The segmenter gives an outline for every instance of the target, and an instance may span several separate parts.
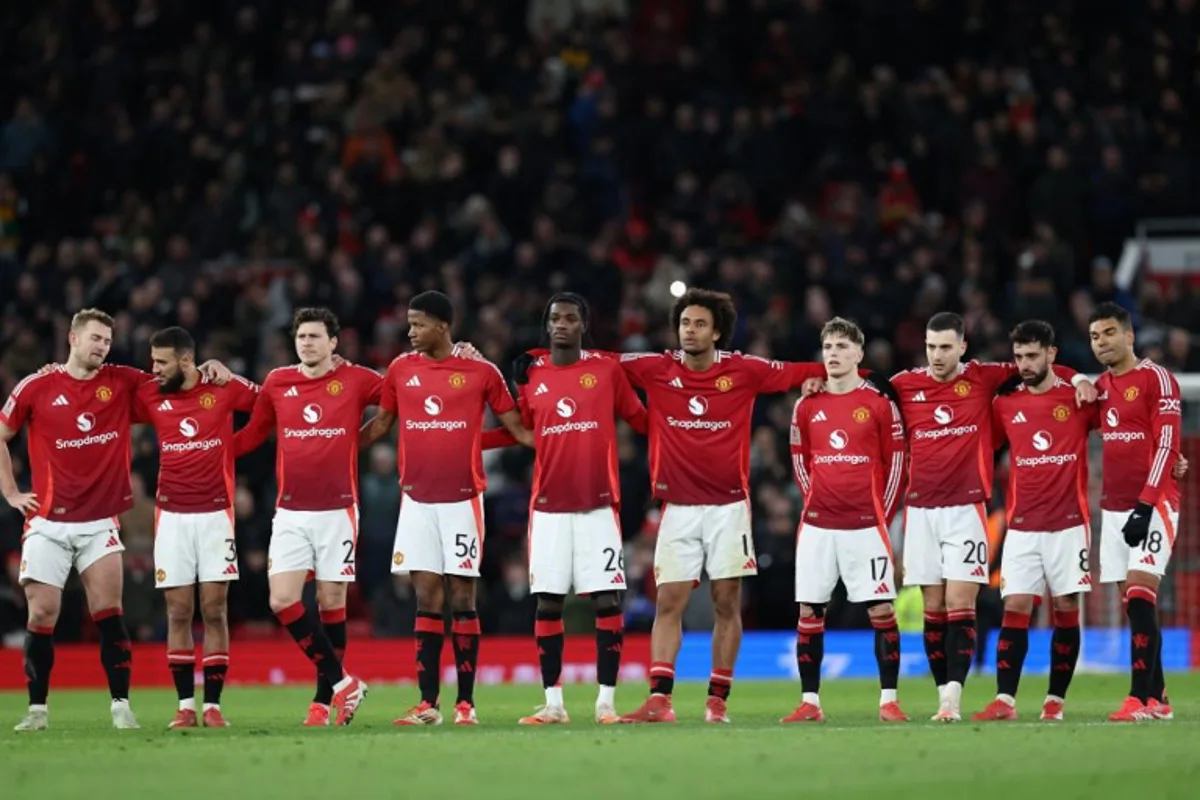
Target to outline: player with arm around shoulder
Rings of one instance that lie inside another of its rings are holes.
[[[993,486],[992,400],[1001,384],[1018,374],[1013,362],[995,363],[962,360],[967,348],[962,317],[950,312],[941,312],[930,317],[925,332],[927,367],[902,372],[892,378],[906,426],[908,442],[908,485],[905,492],[903,565],[906,584],[921,587],[924,610],[924,643],[929,666],[939,694],[939,708],[933,719],[949,723],[961,719],[961,694],[974,658],[976,628],[975,605],[979,587],[987,585],[989,561],[986,508]],[[1086,377],[1066,367],[1053,367],[1055,374],[1077,385],[1077,403],[1095,401],[1094,389]]]
[[[604,725],[618,722],[614,701],[623,644],[622,592],[626,584],[619,513],[620,493],[615,416],[625,420],[637,431],[646,431],[646,412],[616,359],[581,347],[589,322],[588,304],[579,294],[564,292],[552,296],[543,318],[551,349],[519,356],[513,367],[523,425],[535,432],[535,458],[528,539],[531,592],[537,597],[535,632],[546,702],[519,723],[533,725],[568,723],[561,684],[564,639],[563,606],[567,593],[590,594],[596,617],[596,668],[599,687],[595,707],[595,721]],[[513,442],[512,434],[502,432],[484,447],[500,446]]]
[[[803,398],[796,405],[790,430],[794,475],[805,499],[796,542],[795,598],[799,606],[797,661],[803,694],[800,706],[781,721],[787,723],[825,721],[819,695],[821,662],[824,656],[824,611],[840,578],[846,584],[849,602],[866,603],[876,639],[876,654],[881,686],[879,719],[886,722],[909,720],[896,701],[900,662],[900,640],[893,602],[896,596],[895,562],[887,527],[896,511],[904,467],[904,426],[898,407],[855,373],[863,354],[864,335],[854,323],[836,317],[821,330],[822,353],[827,372],[826,391]]]
[[[156,501],[154,554],[156,587],[163,590],[167,608],[167,660],[177,691],[179,709],[169,728],[228,726],[219,705],[229,666],[228,585],[239,578],[233,509],[234,461],[232,445],[234,412],[252,412],[260,388],[239,376],[220,386],[201,373],[195,362],[196,345],[191,335],[180,327],[170,327],[155,332],[149,340],[153,379],[137,389],[138,418],[151,422],[156,432],[160,453]],[[198,716],[195,701],[195,645],[192,632],[197,583],[204,630],[202,665],[204,680],[203,709]]]
[[[1056,354],[1054,329],[1048,324],[1037,320],[1022,322],[1009,334],[1020,378],[1009,381],[992,405],[998,447],[1006,440],[1010,445],[1010,464],[1006,503],[1008,522],[1001,563],[1001,593],[1004,600],[1004,617],[996,652],[997,696],[984,710],[972,716],[973,721],[1016,720],[1016,694],[1028,646],[1028,631],[1035,600],[1049,591],[1053,598],[1053,625],[1049,687],[1041,712],[1042,721],[1062,720],[1064,704],[1080,651],[1080,596],[1091,591],[1087,448],[1088,433],[1098,424],[1098,409],[1094,403],[1075,408],[1075,390],[1051,370]]]
[[[460,725],[477,724],[474,691],[480,642],[480,628],[476,605],[476,587],[484,550],[483,492],[487,484],[480,455],[484,411],[489,406],[509,431],[526,444],[532,444],[532,435],[521,423],[521,417],[498,369],[491,362],[459,356],[450,337],[454,309],[448,296],[430,290],[412,297],[407,310],[411,351],[396,358],[388,368],[378,414],[363,427],[362,447],[385,435],[399,418],[398,459],[402,496],[395,538],[392,573],[411,574],[417,600],[415,631],[420,701],[394,722],[401,726],[438,725],[443,722],[439,702],[441,659],[445,627],[443,616],[448,593],[452,620],[452,639],[458,682],[453,722]]]
[[[361,420],[366,407],[379,404],[384,378],[367,368],[333,361],[340,326],[337,317],[326,308],[300,308],[293,315],[292,333],[300,364],[273,370],[264,381],[249,422],[234,437],[235,458],[257,448],[271,432],[276,434],[278,495],[268,552],[268,573],[271,609],[318,672],[318,688],[304,725],[328,725],[331,709],[336,710],[336,725],[349,725],[366,694],[366,684],[344,670],[342,660],[346,645],[346,586],[355,580],[358,525],[357,472]],[[320,624],[313,624],[301,600],[308,576],[315,575]]]
[[[1103,303],[1092,313],[1089,328],[1093,353],[1106,369],[1099,378],[1103,478],[1099,582],[1117,583],[1124,598],[1131,636],[1131,687],[1128,697],[1109,720],[1122,722],[1174,717],[1166,694],[1161,655],[1161,632],[1157,615],[1157,592],[1173,553],[1179,523],[1180,491],[1176,480],[1180,458],[1182,403],[1178,382],[1169,371],[1147,359],[1138,359],[1133,348],[1135,337],[1129,313],[1114,303]]]

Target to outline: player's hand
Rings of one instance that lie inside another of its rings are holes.
[[[803,382],[801,389],[801,393],[802,397],[807,397],[824,391],[825,387],[825,381],[821,378],[810,378]]]
[[[350,366],[353,364],[336,352],[331,357],[331,361],[334,367]]]
[[[487,360],[473,344],[469,342],[459,342],[454,344],[454,353],[460,357],[468,359],[479,360]]]
[[[880,372],[872,371],[866,376],[866,380],[870,382],[878,391],[882,395],[898,406],[900,405],[900,398],[898,393],[893,386],[887,376]]]
[[[1138,547],[1148,538],[1149,528],[1153,507],[1145,503],[1138,503],[1134,510],[1130,515],[1122,530],[1125,541],[1129,547],[1134,548]]]
[[[523,353],[515,358],[512,365],[514,382],[519,385],[524,385],[528,383],[528,371],[534,360],[534,359],[529,353]]]
[[[1181,455],[1178,459],[1172,471],[1172,476],[1177,479],[1181,479],[1186,475],[1188,468],[1188,461]]]
[[[39,505],[36,494],[29,492],[27,493],[17,492],[13,494],[5,496],[5,501],[13,508],[19,511],[26,517],[30,516],[38,510]]]
[[[37,372],[38,375],[44,375],[49,373],[53,371],[59,367],[59,365],[54,363],[50,363],[41,367]]]
[[[1084,405],[1096,402],[1098,397],[1094,384],[1087,380],[1081,380],[1076,383],[1076,401],[1077,407],[1082,408]]]
[[[207,379],[218,386],[223,386],[231,381],[233,377],[232,371],[220,361],[211,359],[199,365],[198,369]]]
[[[1020,374],[1015,374],[1003,382],[996,390],[996,395],[1001,396],[1009,395],[1016,391],[1022,383]]]

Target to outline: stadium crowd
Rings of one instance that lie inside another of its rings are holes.
[[[925,319],[940,309],[960,310],[967,322],[971,356],[1008,359],[1007,329],[1020,318],[1045,318],[1059,329],[1063,363],[1093,371],[1086,321],[1093,304],[1112,299],[1137,314],[1140,352],[1175,370],[1198,370],[1200,299],[1187,285],[1142,285],[1136,295],[1115,285],[1113,265],[1138,218],[1181,216],[1200,207],[1199,117],[1200,19],[1193,0],[986,3],[981,0],[696,0],[435,0],[179,3],[156,0],[15,0],[0,7],[0,110],[0,394],[45,363],[64,359],[70,313],[84,306],[102,307],[117,318],[112,361],[145,366],[152,331],[176,323],[195,334],[201,353],[255,380],[296,357],[286,331],[294,307],[324,304],[342,318],[341,355],[381,370],[403,349],[406,300],[433,287],[453,297],[461,322],[455,331],[505,370],[516,353],[538,344],[544,300],[560,288],[579,291],[592,302],[594,345],[617,351],[673,348],[667,312],[676,282],[729,291],[740,309],[735,348],[780,359],[815,360],[820,326],[836,312],[859,321],[868,336],[868,367],[889,372],[921,363]],[[787,459],[788,398],[768,398],[757,409],[751,472],[760,576],[748,584],[746,620],[750,627],[792,627],[793,542],[799,502]],[[488,454],[488,555],[480,604],[485,632],[526,633],[534,618],[523,556],[531,454],[514,450]],[[362,456],[359,576],[350,611],[379,636],[410,635],[415,606],[409,583],[388,573],[399,498],[393,446],[381,443]],[[232,621],[248,629],[274,626],[267,604],[266,545],[275,494],[270,447],[239,462],[236,506],[242,577],[233,590]],[[137,638],[160,638],[165,618],[151,575],[156,447],[145,431],[134,448],[135,506],[123,520],[127,573],[126,619]],[[643,441],[625,429],[621,451],[630,628],[648,628],[653,612],[652,558],[655,526]],[[0,632],[21,630],[24,615],[15,582],[21,519],[0,513]],[[80,636],[86,626],[77,591],[63,614],[60,637]],[[706,625],[705,593],[696,593],[691,614]]]

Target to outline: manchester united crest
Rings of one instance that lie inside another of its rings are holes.
[[[466,379],[464,375],[456,372],[449,377],[449,382],[450,386],[456,389],[462,388],[466,384]]]
[[[733,379],[727,376],[721,376],[716,379],[715,384],[716,387],[719,391],[726,392],[730,391],[734,385]]]
[[[198,402],[201,407],[206,410],[210,410],[216,405],[216,399],[214,395],[207,392],[201,395]]]
[[[852,416],[856,423],[866,423],[870,418],[870,411],[865,407],[859,407],[852,412]]]
[[[969,395],[971,391],[971,384],[965,381],[959,381],[954,385],[954,390],[957,395],[961,397],[965,397]]]
[[[394,553],[393,560],[393,564],[398,567],[404,563],[405,557],[402,552],[398,551]]]
[[[586,389],[592,389],[597,385],[598,381],[595,375],[590,373],[586,373],[580,377],[580,385]]]
[[[101,385],[96,389],[95,394],[96,398],[102,402],[108,402],[113,398],[113,393],[111,389],[105,385]]]
[[[1128,402],[1132,402],[1136,400],[1139,394],[1137,387],[1131,386],[1124,390],[1123,395],[1124,399]]]
[[[330,395],[335,396],[340,395],[344,388],[343,384],[339,381],[335,379],[330,381],[327,385],[327,391]]]
[[[1067,421],[1070,417],[1071,413],[1069,407],[1065,405],[1057,405],[1053,411],[1053,416],[1056,421],[1061,422]]]
[[[158,583],[164,582],[166,578],[166,571],[160,568],[156,571],[155,576]]]
[[[20,573],[23,574],[27,571],[27,561],[23,559],[20,563],[19,570]]]

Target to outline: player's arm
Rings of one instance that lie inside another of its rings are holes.
[[[508,447],[523,443],[516,437],[506,423],[504,427],[485,430],[481,437],[481,450],[487,450]],[[521,426],[530,432],[530,440],[527,446],[534,447],[532,431],[534,427],[531,411],[529,407],[525,392],[526,383],[518,383],[517,387],[518,391],[517,408],[510,412],[517,415]],[[504,423],[504,416],[500,416],[501,422]]]
[[[386,382],[384,376],[373,370],[365,367],[357,366],[356,368],[363,377],[365,387],[363,403],[363,408],[380,405]]]
[[[990,363],[974,362],[980,371],[984,385],[990,394],[1009,394],[1021,383],[1020,374],[1015,362],[1000,362]],[[1098,399],[1094,386],[1086,376],[1067,366],[1055,364],[1051,368],[1056,377],[1070,382],[1076,389],[1076,406],[1081,408],[1087,403],[1093,403]]]
[[[1152,366],[1158,380],[1151,382],[1155,388],[1150,394],[1151,410],[1151,431],[1156,447],[1147,481],[1139,495],[1139,502],[1152,506],[1158,502],[1164,491],[1165,478],[1172,473],[1180,455],[1182,410],[1180,392],[1177,380],[1164,367]]]
[[[811,493],[811,482],[808,464],[809,454],[807,437],[803,427],[803,418],[804,412],[801,407],[804,399],[796,401],[793,411],[790,429],[790,448],[794,477],[805,498]]]
[[[486,362],[489,368],[485,370],[485,400],[506,431],[512,435],[518,443],[530,448],[534,447],[534,436],[529,427],[524,424],[523,413],[518,408],[499,369],[490,362]]]
[[[898,404],[884,397],[882,403],[886,409],[885,415],[880,415],[878,424],[883,459],[882,463],[887,466],[887,478],[884,489],[883,504],[887,524],[890,525],[898,509],[904,483],[905,459],[906,461],[904,424]]]
[[[994,399],[992,405],[992,414],[993,446],[994,450],[998,451],[1004,448],[1007,443],[1007,433],[1003,419],[1003,414],[1000,408],[998,400]]]
[[[648,412],[633,388],[623,369],[614,369],[613,373],[616,381],[615,390],[616,410],[618,415],[623,419],[638,433],[646,435],[648,430]]]
[[[253,407],[250,419],[246,425],[235,433],[233,441],[234,458],[238,458],[258,448],[275,429],[276,423],[276,415],[270,393],[266,391],[261,391]]]
[[[644,389],[652,378],[662,366],[666,357],[663,353],[649,352],[636,352],[632,353],[610,354],[617,358],[626,377],[634,387]]]
[[[376,415],[366,422],[360,429],[359,439],[358,443],[360,448],[368,447],[381,438],[389,434],[398,416],[398,401],[395,389],[397,372],[394,361],[382,381],[380,389],[380,395],[377,402],[379,409]]]
[[[235,374],[232,378],[230,384],[233,391],[233,399],[232,408],[236,411],[251,414],[260,394],[260,388],[256,383]]]
[[[26,516],[30,516],[38,510],[38,502],[35,494],[31,492],[21,492],[16,482],[12,462],[9,443],[16,435],[19,429],[10,427],[4,422],[0,421],[0,493],[11,507],[19,511]]]

